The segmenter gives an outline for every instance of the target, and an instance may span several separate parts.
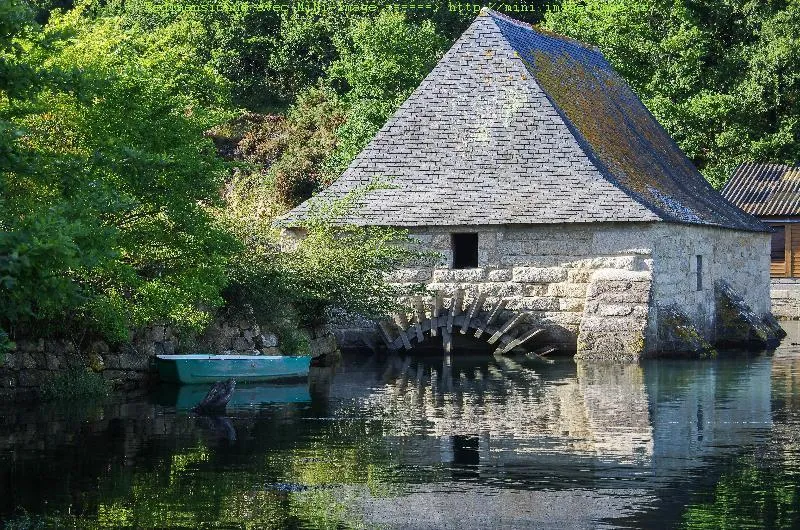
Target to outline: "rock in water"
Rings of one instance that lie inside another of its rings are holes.
[[[742,297],[724,280],[716,280],[715,285],[715,298],[717,311],[716,328],[716,340],[717,344],[737,346],[745,345],[757,349],[765,348],[774,349],[786,334],[777,321],[770,313],[763,315],[758,315],[747,305]]]
[[[228,379],[227,381],[221,382],[216,382],[203,400],[190,410],[200,414],[206,414],[210,415],[222,413],[225,409],[233,394],[236,384],[234,380]]]

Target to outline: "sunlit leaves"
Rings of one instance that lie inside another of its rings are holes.
[[[0,101],[0,116],[13,126],[10,148],[21,162],[3,172],[4,206],[0,219],[7,232],[2,242],[4,277],[14,287],[2,290],[2,326],[27,325],[43,321],[53,322],[56,329],[71,322],[86,325],[116,341],[127,337],[127,327],[161,319],[199,330],[209,319],[208,309],[221,303],[220,292],[225,283],[227,257],[238,247],[234,239],[218,224],[208,207],[220,203],[219,190],[227,170],[204,131],[228,117],[229,88],[224,79],[200,59],[186,36],[203,29],[186,21],[149,32],[135,30],[113,17],[89,18],[84,4],[65,14],[53,14],[46,28],[24,41],[29,62],[43,73],[41,85],[28,98]],[[49,75],[71,71],[77,82],[65,87],[63,75]]]

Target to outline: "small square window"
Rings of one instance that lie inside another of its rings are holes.
[[[696,255],[696,290],[700,292],[703,288],[702,273],[703,275],[703,262],[702,255]]]
[[[452,268],[457,269],[461,269],[474,268],[478,267],[478,233],[454,233],[451,237],[453,256]]]

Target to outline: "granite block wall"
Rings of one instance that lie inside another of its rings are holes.
[[[389,281],[405,285],[424,283],[430,291],[441,291],[448,297],[458,289],[464,289],[467,304],[481,293],[487,293],[486,305],[490,307],[498,298],[509,298],[507,310],[528,311],[532,318],[548,329],[548,340],[564,351],[582,351],[583,357],[630,358],[658,351],[658,307],[679,307],[706,340],[715,341],[715,318],[714,283],[724,278],[758,315],[769,313],[769,234],[657,222],[653,223],[584,223],[518,226],[450,227],[413,228],[409,231],[423,249],[436,252],[436,262],[400,269],[390,274]],[[452,269],[451,232],[479,232],[478,268]]]
[[[784,320],[800,320],[800,278],[773,278],[771,281],[771,296],[772,312],[777,319]]]

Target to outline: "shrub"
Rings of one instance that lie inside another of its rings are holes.
[[[40,395],[43,400],[79,399],[107,397],[111,389],[111,384],[99,373],[86,369],[68,369],[67,371],[51,374],[45,379],[40,387]]]
[[[428,255],[416,250],[407,231],[389,227],[363,227],[345,223],[347,214],[364,195],[386,184],[375,182],[336,200],[315,199],[309,216],[299,227],[305,235],[293,245],[282,244],[276,230],[268,225],[240,227],[240,230],[249,230],[247,252],[233,261],[230,273],[232,281],[225,294],[230,307],[251,307],[262,323],[270,323],[273,328],[312,327],[324,323],[327,309],[333,306],[369,317],[383,316],[396,308],[398,298],[411,292],[385,282],[385,274],[412,261],[426,260]]]
[[[86,2],[65,14],[53,14],[42,31],[18,31],[26,53],[17,59],[39,74],[37,84],[21,98],[0,83],[0,249],[0,326],[19,335],[29,331],[38,335],[88,330],[114,341],[125,339],[128,327],[163,321],[198,330],[211,318],[208,309],[220,305],[228,256],[239,249],[237,241],[220,226],[210,210],[220,202],[219,191],[228,169],[203,131],[228,118],[229,88],[224,80],[203,62],[187,36],[203,29],[187,20],[149,32],[128,31],[117,17],[84,17]]]

